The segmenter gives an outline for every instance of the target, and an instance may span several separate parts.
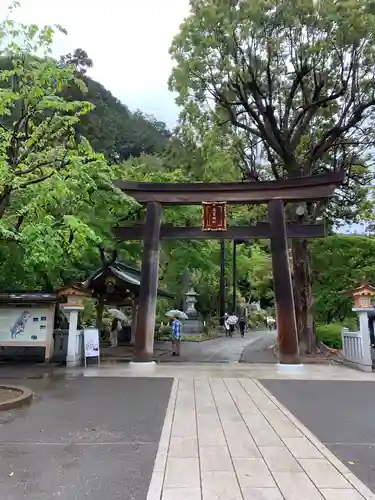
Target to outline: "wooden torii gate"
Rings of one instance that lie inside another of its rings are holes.
[[[115,186],[147,207],[145,224],[116,228],[115,235],[118,239],[125,240],[143,239],[144,243],[134,357],[135,362],[152,362],[153,350],[159,262],[159,239],[237,239],[270,238],[272,258],[280,363],[287,364],[299,364],[298,343],[293,293],[289,263],[287,239],[320,237],[325,235],[324,225],[285,224],[284,207],[286,203],[319,200],[329,198],[337,187],[343,182],[345,173],[340,170],[328,174],[277,181],[266,181],[255,184],[245,183],[149,183],[125,181],[115,181]],[[161,225],[162,213],[162,206],[201,204],[207,202],[225,202],[229,204],[268,204],[268,222],[246,227],[232,227],[224,231],[214,231],[204,232],[200,227],[172,227],[168,225]]]

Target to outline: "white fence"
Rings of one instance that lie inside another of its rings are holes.
[[[364,371],[372,371],[372,363],[371,348],[369,339],[364,339],[361,331],[355,332],[351,332],[346,328],[342,328],[342,336],[343,354],[345,361]]]

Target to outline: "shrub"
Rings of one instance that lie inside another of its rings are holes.
[[[171,328],[167,325],[162,325],[164,326],[160,326],[159,331],[159,335],[162,337],[167,337],[171,335]]]
[[[341,331],[344,326],[340,323],[334,323],[330,324],[318,324],[316,330],[317,335],[317,339],[322,342],[326,345],[331,348],[338,349],[342,349],[342,344]]]
[[[359,330],[358,322],[358,318],[356,317],[348,317],[343,321],[342,326],[347,328],[351,331],[355,331]]]
[[[250,312],[248,319],[248,328],[250,329],[261,328],[265,328],[266,324],[267,313],[266,311],[261,309],[262,310],[258,310]]]

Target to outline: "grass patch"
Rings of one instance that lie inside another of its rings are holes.
[[[182,335],[180,340],[184,341],[199,342],[211,339],[217,338],[220,334],[218,332],[214,334],[212,333],[208,334],[204,333],[196,335]],[[172,341],[172,339],[171,334],[167,335],[163,334],[165,335],[159,335],[156,340],[161,341]]]
[[[193,341],[198,342],[209,339],[210,338],[214,338],[205,334],[202,334],[198,335],[182,335],[181,340],[184,341]]]

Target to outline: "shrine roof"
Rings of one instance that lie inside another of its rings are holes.
[[[131,266],[122,263],[118,261],[112,263],[103,265],[102,267],[94,271],[81,285],[83,289],[90,289],[95,293],[105,292],[105,279],[112,275],[121,282],[116,292],[124,295],[132,293],[138,296],[140,285],[141,275],[141,271]],[[167,298],[173,298],[173,295],[162,289],[158,289],[158,295]]]
[[[0,304],[14,304],[18,303],[22,304],[29,303],[41,303],[39,302],[48,303],[52,303],[57,302],[58,298],[58,294],[54,292],[32,291],[5,291],[0,293]]]

